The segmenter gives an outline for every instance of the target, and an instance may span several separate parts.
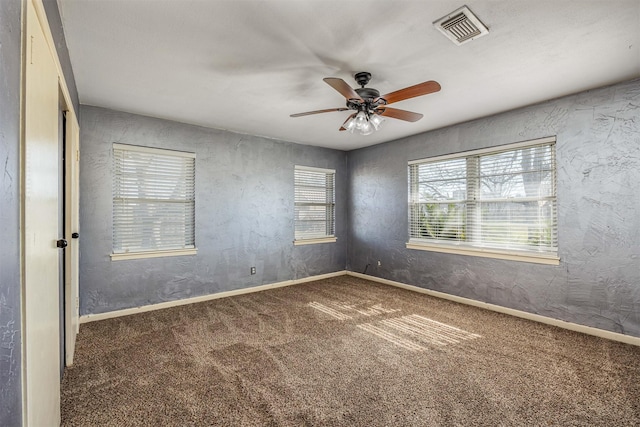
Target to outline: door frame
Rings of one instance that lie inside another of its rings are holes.
[[[79,128],[72,111],[68,109],[65,113],[66,119],[65,151],[66,155],[65,168],[65,238],[68,242],[65,258],[65,310],[64,314],[65,320],[65,365],[70,367],[73,363],[76,336],[79,331],[79,236],[80,232],[79,221],[79,162],[80,158],[79,135]],[[72,115],[74,120],[69,120]]]
[[[38,27],[44,37],[44,41],[53,61],[53,66],[48,78],[57,82],[57,91],[59,100],[53,113],[56,117],[62,104],[66,119],[65,149],[70,158],[63,171],[57,171],[65,174],[65,190],[67,194],[64,208],[65,216],[65,238],[69,243],[65,264],[65,312],[61,313],[62,307],[55,308],[59,317],[63,314],[65,321],[65,340],[66,366],[72,365],[76,335],[79,330],[78,296],[79,284],[79,240],[72,237],[72,233],[79,233],[79,124],[57,52],[54,40],[42,0],[22,0],[22,20],[21,113],[21,168],[20,172],[21,188],[20,240],[21,248],[21,295],[22,299],[21,330],[22,361],[21,365],[22,387],[22,426],[29,426],[29,420],[41,419],[47,409],[39,408],[37,402],[29,401],[29,389],[34,382],[27,369],[27,358],[42,357],[33,353],[31,347],[26,345],[31,326],[26,326],[27,307],[33,307],[27,292],[27,279],[37,268],[38,258],[31,258],[31,252],[24,250],[28,234],[24,231],[30,227],[31,215],[26,215],[27,188],[26,151],[27,144],[32,144],[27,140],[30,124],[26,120],[27,104],[31,102],[38,103],[33,97],[34,92],[30,92],[31,101],[27,95],[27,84],[26,71],[31,55],[32,41],[27,28]],[[60,389],[59,384],[49,390],[40,390],[59,402]],[[59,343],[55,348],[47,349],[56,360],[59,356]],[[42,234],[37,237],[46,241],[49,235]],[[57,272],[55,282],[59,281]],[[59,305],[57,298],[54,305]],[[58,262],[54,270],[58,270]]]

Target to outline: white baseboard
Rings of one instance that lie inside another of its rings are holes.
[[[308,277],[252,287],[222,292],[195,297],[171,301],[125,309],[107,312],[80,316],[80,322],[81,324],[118,317],[173,307],[239,295],[263,291],[266,290],[315,281],[347,274],[345,270],[336,272],[318,275]]]
[[[496,305],[423,288],[373,276],[355,272],[348,271],[347,274],[353,276],[425,294],[431,296],[481,308],[554,326],[569,330],[637,346],[640,346],[640,338],[569,322]]]
[[[340,271],[330,273],[246,288],[222,292],[184,299],[101,313],[80,316],[80,324],[167,308],[251,293],[309,282],[340,276],[345,274],[412,291],[443,299],[481,308],[574,331],[633,345],[640,346],[640,338],[556,319],[467,298],[427,289],[365,274],[349,271]]]

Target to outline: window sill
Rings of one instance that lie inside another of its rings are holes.
[[[555,255],[531,253],[487,248],[480,248],[446,245],[438,245],[411,241],[406,244],[406,249],[411,249],[472,256],[500,259],[541,264],[552,265],[559,265],[560,258]]]
[[[325,238],[310,239],[300,240],[294,240],[294,242],[293,242],[295,246],[304,245],[316,244],[323,243],[333,243],[337,241],[337,237],[327,237]]]
[[[136,259],[156,258],[161,257],[182,256],[193,255],[197,255],[197,248],[191,249],[181,249],[161,251],[136,252],[120,253],[112,253],[110,256],[112,261],[116,261]]]

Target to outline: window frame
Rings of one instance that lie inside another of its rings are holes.
[[[306,166],[296,165],[294,167],[294,238],[293,242],[295,246],[323,243],[332,243],[338,241],[335,234],[336,220],[335,210],[336,200],[336,170]],[[327,209],[324,220],[334,233],[331,234],[327,233],[323,236],[304,238],[299,238],[297,232],[297,207],[309,202],[302,202],[297,199],[297,191],[299,184],[296,175],[296,171],[301,171],[324,174],[325,176],[332,175],[332,193],[331,195],[332,201],[324,204]]]
[[[193,255],[197,254],[197,250],[195,238],[195,207],[196,197],[195,183],[196,153],[167,149],[133,145],[113,143],[111,152],[113,156],[112,161],[113,168],[112,173],[112,252],[110,255],[112,261],[177,256]],[[115,238],[116,230],[116,226],[115,222],[116,218],[115,206],[116,200],[117,175],[116,168],[118,159],[115,157],[116,150],[175,157],[189,158],[193,160],[192,168],[193,172],[192,192],[188,193],[184,203],[192,203],[192,236],[189,237],[193,241],[193,245],[187,245],[187,247],[163,248],[156,249],[152,248],[142,249],[135,249],[127,248],[120,252],[116,252],[116,242]]]
[[[414,189],[415,185],[412,181],[411,169],[412,165],[459,159],[465,159],[467,163],[465,170],[465,179],[469,187],[469,161],[480,157],[539,146],[552,145],[552,185],[554,210],[552,219],[554,223],[551,229],[557,231],[558,214],[557,209],[557,162],[555,157],[556,147],[556,136],[543,138],[487,148],[409,161],[407,170],[408,194],[408,232],[409,238],[406,244],[407,249],[421,250],[445,253],[501,259],[552,265],[559,265],[557,241],[555,246],[550,250],[534,250],[492,247],[466,241],[447,241],[432,239],[424,239],[411,237],[412,218],[412,207],[416,204],[414,196]],[[469,218],[469,208],[465,206],[464,211]],[[477,227],[482,222],[475,222],[473,226]],[[478,181],[480,177],[474,175],[474,180]]]

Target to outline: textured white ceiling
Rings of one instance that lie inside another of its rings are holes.
[[[58,0],[81,103],[255,135],[345,150],[376,144],[640,76],[640,0],[432,0],[428,1],[378,0],[305,1],[285,0]],[[290,119],[289,114],[344,106],[344,97],[322,81],[322,77],[338,77],[357,87],[352,75],[361,70],[374,74],[369,86],[386,93],[428,80],[436,80],[443,86],[441,92],[396,103],[394,107],[425,114],[416,124],[388,119],[380,131],[366,137],[337,131],[350,112],[334,112]],[[432,22],[466,4],[490,30],[489,35],[461,46],[456,46],[433,27]]]

